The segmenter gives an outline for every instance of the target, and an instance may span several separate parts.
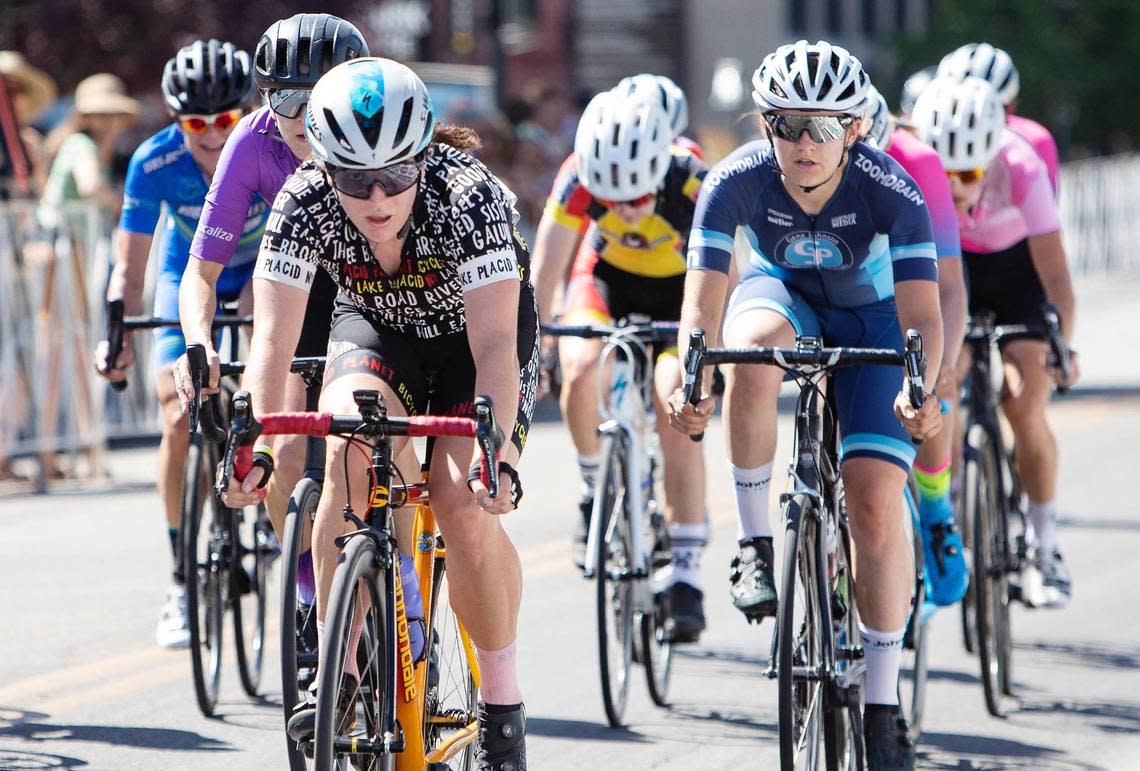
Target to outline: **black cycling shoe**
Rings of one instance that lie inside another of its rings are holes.
[[[864,735],[866,754],[866,771],[915,771],[915,753],[913,743],[909,737],[906,720],[902,717],[899,706],[867,704],[864,711]]]
[[[586,545],[593,506],[593,497],[583,497],[578,506],[580,514],[572,539],[572,556],[576,567],[580,570],[584,569]]]
[[[731,563],[730,580],[732,584],[730,593],[734,606],[744,614],[750,622],[760,622],[766,617],[775,615],[778,604],[773,565],[773,546],[771,537],[758,537],[742,542],[738,553]]]
[[[526,771],[526,746],[525,742],[526,724],[524,705],[487,705],[480,702],[478,711],[479,727],[478,745],[476,750],[475,771]]]
[[[310,699],[296,705],[287,723],[287,733],[291,739],[300,744],[312,742],[315,735],[315,724],[318,704]],[[355,700],[359,692],[358,679],[346,673],[338,699],[337,713],[338,735],[345,735],[356,726]]]
[[[697,643],[701,632],[707,627],[703,610],[703,593],[688,583],[677,581],[667,589],[669,614],[665,620],[665,635],[667,640],[674,643]]]

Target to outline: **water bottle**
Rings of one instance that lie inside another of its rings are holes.
[[[401,581],[404,606],[413,661],[420,661],[424,653],[426,634],[426,628],[423,601],[419,588],[418,577],[412,558],[400,551]]]

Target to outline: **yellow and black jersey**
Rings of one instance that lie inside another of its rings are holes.
[[[670,166],[658,194],[654,212],[635,225],[628,224],[599,199],[591,195],[579,179],[575,157],[572,153],[562,165],[545,208],[544,215],[569,228],[585,233],[591,221],[595,226],[588,236],[592,247],[603,261],[627,273],[657,278],[679,275],[685,272],[685,251],[699,191],[708,167],[687,149],[673,145]]]

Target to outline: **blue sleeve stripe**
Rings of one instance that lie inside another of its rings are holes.
[[[691,248],[687,252],[686,268],[690,270],[699,269],[713,270],[728,274],[732,258],[731,252],[725,253],[719,250],[710,250],[706,248]]]
[[[938,281],[937,262],[932,259],[906,259],[894,262],[892,266],[894,282],[917,280]]]
[[[916,449],[913,444],[883,434],[857,433],[843,438],[841,445],[841,456],[846,456],[857,451],[869,452],[887,456],[899,462],[909,468],[915,459]]]
[[[892,261],[897,261],[909,259],[922,258],[933,260],[937,259],[937,254],[934,242],[925,242],[916,244],[896,246],[891,246],[890,250]]]
[[[715,249],[727,252],[731,254],[734,247],[734,240],[732,236],[716,231],[703,228],[696,228],[691,232],[689,242],[689,247],[702,247],[710,249]]]

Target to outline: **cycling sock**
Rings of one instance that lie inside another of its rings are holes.
[[[898,706],[898,690],[899,662],[905,627],[894,632],[885,632],[874,630],[860,624],[861,637],[866,665],[865,688],[864,697],[865,703]]]
[[[168,527],[168,536],[170,544],[172,556],[177,564],[178,561],[178,542],[179,528],[175,527]]]
[[[594,489],[596,478],[600,465],[601,460],[600,453],[589,456],[578,454],[578,465],[582,481],[583,494],[588,497],[592,497]]]
[[[1056,538],[1055,531],[1056,515],[1055,500],[1044,502],[1038,502],[1030,501],[1026,511],[1033,529],[1033,539],[1037,544],[1042,552],[1051,555],[1056,549]]]
[[[499,705],[516,705],[523,701],[517,678],[516,653],[516,640],[512,642],[500,650],[488,651],[476,646],[476,652],[481,676],[480,697],[484,703]]]
[[[916,462],[913,469],[921,500],[940,500],[949,495],[951,479],[950,465],[951,461],[949,453],[944,461],[933,467],[926,467]]]
[[[773,461],[757,468],[749,469],[742,468],[730,463],[730,469],[733,477],[738,513],[738,540],[742,542],[757,537],[772,537],[773,533],[768,517],[769,503],[769,489],[773,468]]]
[[[357,650],[362,634],[363,628],[363,624],[352,624],[349,641],[346,651],[344,667],[344,674],[351,675],[359,682],[360,678],[359,668],[357,658]]]
[[[709,527],[706,523],[674,523],[669,525],[669,538],[672,554],[672,569],[669,583],[683,582],[695,588],[700,588],[700,563],[704,547],[708,541]]]
[[[307,550],[298,555],[297,576],[297,603],[311,606],[315,600],[315,577],[311,550]]]

